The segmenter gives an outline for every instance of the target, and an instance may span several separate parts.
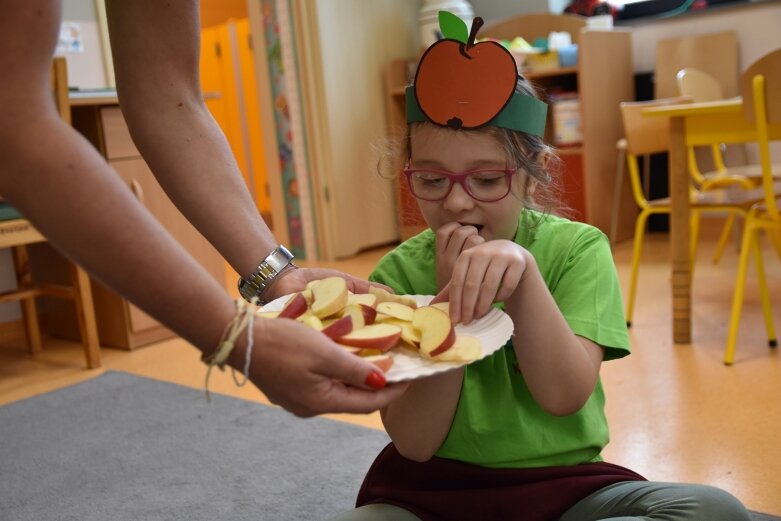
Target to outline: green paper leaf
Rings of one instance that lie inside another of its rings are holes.
[[[441,32],[444,38],[457,40],[466,44],[469,36],[467,26],[465,22],[457,16],[447,11],[439,11],[438,18]]]

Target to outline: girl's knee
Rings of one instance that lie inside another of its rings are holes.
[[[707,519],[713,521],[751,521],[750,515],[745,507],[735,496],[724,490],[716,487],[705,485],[691,485],[690,492],[696,498],[699,510],[697,519]]]

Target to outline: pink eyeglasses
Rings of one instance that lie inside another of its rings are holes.
[[[434,169],[417,169],[411,168],[411,164],[407,163],[402,171],[407,179],[410,190],[416,198],[427,201],[439,201],[447,198],[455,183],[460,184],[467,194],[475,200],[483,202],[494,202],[502,199],[508,195],[511,189],[512,178],[517,169],[477,169],[459,173]]]

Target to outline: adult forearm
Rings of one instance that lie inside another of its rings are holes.
[[[258,264],[278,243],[264,222],[245,184],[228,144],[216,123],[199,100],[186,100],[172,106],[160,99],[143,102],[131,97],[124,109],[136,143],[159,182],[176,206],[218,250],[240,274],[246,275],[254,271]]]
[[[164,2],[153,0],[107,0],[106,5],[120,103],[134,141],[163,188],[174,203],[242,276],[250,274],[278,243],[263,221],[245,184],[227,141],[202,100],[199,76],[199,52],[200,30],[198,4],[195,0]]]
[[[564,415],[577,411],[585,402],[593,390],[597,380],[601,350],[598,346],[575,335],[564,318],[540,274],[536,264],[529,253],[530,261],[522,280],[515,292],[506,302],[506,310],[515,323],[516,334],[513,341],[519,365],[529,388],[536,401],[551,414]]]
[[[224,327],[234,313],[232,301],[225,291],[154,219],[135,199],[128,188],[89,143],[71,128],[55,117],[32,114],[11,131],[4,131],[0,143],[0,159],[3,163],[0,192],[29,219],[57,248],[88,270],[90,274],[114,289],[202,350],[212,350],[217,343]]]

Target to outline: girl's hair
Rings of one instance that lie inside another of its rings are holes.
[[[523,169],[534,183],[534,190],[528,190],[529,182],[523,195],[525,208],[565,215],[570,211],[561,201],[560,194],[561,190],[559,177],[562,163],[551,147],[546,144],[542,138],[523,132],[490,126],[486,126],[472,130],[453,130],[459,132],[484,133],[490,135],[503,146],[509,163]],[[409,123],[399,138],[387,141],[381,146],[378,172],[382,177],[393,179],[400,175],[399,166],[411,156],[411,125],[424,125],[432,123]],[[516,86],[516,92],[539,98],[535,89],[529,81],[519,74]]]

